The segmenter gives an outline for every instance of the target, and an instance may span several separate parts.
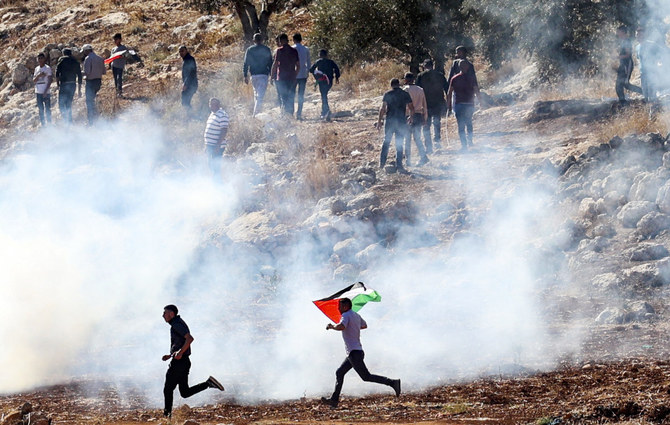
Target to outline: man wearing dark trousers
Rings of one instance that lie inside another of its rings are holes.
[[[312,66],[309,71],[309,72],[313,74],[317,82],[321,96],[322,105],[320,118],[330,122],[331,113],[328,101],[328,93],[333,85],[333,81],[339,84],[340,70],[338,66],[333,60],[329,59],[327,50],[321,49],[319,53],[319,58]]]
[[[117,97],[122,97],[123,87],[123,74],[124,68],[126,64],[126,58],[122,55],[113,61],[110,65],[113,74]],[[122,44],[122,36],[120,33],[116,33],[113,37],[113,39],[115,46],[111,51],[112,55],[118,52],[128,51],[127,47]]]
[[[80,64],[72,55],[72,50],[66,47],[63,51],[63,56],[58,61],[56,69],[56,80],[59,90],[59,95],[58,102],[62,118],[68,124],[72,124],[72,103],[76,91],[81,98],[82,73]]]
[[[386,377],[372,374],[369,372],[364,362],[364,354],[360,340],[360,329],[367,329],[367,324],[363,318],[352,310],[352,303],[350,299],[346,298],[339,299],[338,309],[342,316],[340,322],[336,325],[329,323],[325,330],[333,329],[342,332],[347,357],[336,372],[336,386],[330,398],[322,397],[321,402],[334,408],[337,407],[345,375],[353,368],[365,382],[372,382],[386,385],[393,388],[397,397],[401,392],[401,383],[400,379],[390,379]]]
[[[171,327],[170,332],[171,340],[170,353],[162,357],[163,361],[171,360],[166,376],[164,388],[164,395],[165,401],[164,416],[171,417],[173,401],[173,392],[177,386],[182,397],[187,398],[208,388],[216,388],[223,392],[224,388],[216,379],[211,376],[205,381],[190,388],[187,380],[191,365],[190,358],[191,350],[190,346],[194,339],[191,335],[188,326],[178,314],[178,308],[172,304],[164,307],[163,318]]]
[[[425,71],[418,75],[416,84],[424,89],[424,93],[426,98],[428,117],[423,128],[426,153],[433,153],[433,145],[436,150],[441,148],[441,118],[446,112],[446,102],[444,97],[448,90],[448,82],[443,73],[433,68],[433,60],[426,60],[424,64]],[[431,125],[433,129],[433,136],[431,140]]]
[[[375,126],[379,132],[381,130],[383,121],[386,116],[386,121],[384,127],[384,139],[381,150],[380,159],[380,168],[383,169],[386,163],[391,140],[395,135],[396,159],[396,170],[400,173],[407,173],[402,163],[403,155],[403,146],[408,130],[408,121],[411,126],[413,121],[414,109],[411,96],[405,91],[400,88],[399,80],[394,78],[389,82],[392,89],[384,94],[377,122]],[[408,108],[410,115],[405,115]]]
[[[292,116],[294,112],[294,105],[298,72],[300,68],[300,61],[298,51],[288,44],[288,34],[281,34],[279,37],[280,47],[276,50],[274,62],[271,71],[271,82],[277,85],[277,89],[279,94],[281,104],[280,105],[282,112]]]

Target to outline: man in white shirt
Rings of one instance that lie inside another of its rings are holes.
[[[51,123],[50,87],[53,80],[53,73],[51,67],[46,64],[46,58],[43,53],[39,53],[37,57],[39,65],[35,68],[33,81],[35,85],[36,98],[41,125],[45,127],[45,114],[46,116],[46,122]]]
[[[352,301],[346,297],[339,300],[338,308],[342,316],[340,322],[336,325],[329,323],[325,330],[333,329],[342,332],[347,357],[336,372],[336,384],[334,392],[330,398],[322,397],[321,402],[335,408],[337,408],[345,374],[353,368],[364,381],[382,384],[389,386],[395,391],[396,396],[399,396],[401,392],[401,384],[400,379],[390,379],[386,377],[371,374],[368,370],[364,362],[364,354],[360,340],[360,329],[367,329],[367,324],[363,318],[352,310]]]
[[[411,73],[406,73],[404,77],[405,85],[404,89],[411,97],[414,110],[411,123],[405,139],[404,150],[406,165],[410,165],[411,147],[412,136],[419,152],[420,160],[416,166],[421,166],[428,162],[428,158],[422,140],[422,129],[428,118],[428,111],[425,94],[423,88],[415,84],[415,76]]]
[[[306,46],[302,45],[302,37],[300,33],[296,33],[293,37],[294,44],[293,48],[298,51],[299,61],[299,70],[296,78],[297,82],[298,100],[298,106],[296,114],[296,119],[301,120],[302,118],[302,112],[304,100],[304,96],[307,80],[309,75],[309,71],[311,67],[311,62],[309,49]]]
[[[207,154],[209,167],[214,177],[220,174],[221,170],[221,162],[223,153],[227,144],[226,139],[229,123],[229,119],[228,115],[221,106],[220,100],[216,98],[211,98],[209,102],[209,107],[211,112],[207,120],[206,126],[204,134],[205,147]]]

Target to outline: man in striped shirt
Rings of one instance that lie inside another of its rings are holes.
[[[209,107],[211,112],[207,120],[204,136],[205,146],[207,152],[209,168],[215,177],[221,172],[221,159],[227,143],[226,139],[229,123],[229,119],[228,115],[221,106],[220,100],[212,97],[209,101]]]

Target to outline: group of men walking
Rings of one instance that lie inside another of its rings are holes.
[[[282,112],[291,117],[295,113],[295,119],[302,120],[304,96],[309,74],[313,75],[319,88],[322,104],[320,118],[328,121],[332,118],[328,102],[328,94],[334,82],[339,84],[340,70],[336,63],[328,58],[328,52],[324,49],[320,50],[318,60],[312,65],[309,49],[302,44],[302,36],[299,32],[293,35],[293,46],[289,45],[289,39],[287,34],[282,34],[277,37],[277,48],[273,55],[269,47],[263,45],[263,35],[258,33],[253,36],[254,45],[248,48],[245,53],[243,67],[244,82],[248,84],[250,75],[254,93],[254,105],[253,112],[254,116],[261,112],[268,84],[275,85],[277,92],[278,102]],[[295,107],[296,93],[297,91],[297,111]]]
[[[461,147],[464,151],[473,145],[473,129],[472,120],[475,104],[475,98],[479,96],[479,88],[473,64],[467,60],[467,49],[460,45],[456,50],[457,59],[453,62],[448,79],[443,73],[434,69],[433,60],[424,61],[424,70],[416,77],[411,73],[406,73],[404,77],[405,86],[401,88],[399,79],[392,79],[390,83],[392,89],[384,94],[376,126],[379,131],[384,127],[384,138],[380,155],[380,167],[385,168],[391,141],[395,136],[396,157],[395,162],[395,169],[401,173],[406,172],[405,165],[411,165],[411,142],[413,138],[419,155],[418,167],[430,161],[427,155],[441,148],[441,118],[453,111],[456,117]]]
[[[96,103],[96,98],[102,83],[102,77],[107,70],[103,59],[95,53],[93,48],[90,44],[82,45],[83,64],[83,72],[81,63],[73,57],[73,52],[71,48],[63,48],[62,55],[58,60],[55,71],[46,63],[46,57],[43,52],[37,55],[38,63],[34,72],[33,79],[40,121],[43,126],[51,122],[51,106],[50,91],[51,85],[55,81],[58,88],[58,103],[63,121],[69,124],[72,123],[72,105],[76,92],[80,98],[82,82],[85,81],[85,95],[88,121],[91,125],[97,120],[99,113]],[[109,65],[113,73],[117,96],[122,96],[123,78],[123,70],[126,64],[124,56],[120,56]],[[117,33],[113,38],[115,45],[111,54],[128,50],[121,44],[122,38],[121,34]]]

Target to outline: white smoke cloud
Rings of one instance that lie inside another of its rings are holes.
[[[81,377],[108,380],[143,391],[152,405],[160,406],[165,365],[159,358],[169,350],[169,327],[161,319],[163,305],[175,302],[194,335],[191,378],[193,384],[213,374],[228,388],[224,396],[248,402],[329,394],[334,384],[334,371],[345,357],[340,333],[325,330],[327,319],[310,303],[345,286],[334,282],[322,245],[301,234],[273,253],[213,235],[213,228],[230,221],[248,195],[243,161],[228,164],[223,184],[214,184],[205,171],[167,172],[159,160],[164,139],[149,116],[97,128],[58,129],[39,134],[24,152],[7,159],[0,172],[0,258],[4,281],[0,288],[2,335],[8,347],[0,353],[0,363],[11,364],[0,380],[0,392],[10,392]],[[383,303],[366,306],[362,312],[370,327],[361,334],[370,372],[403,379],[405,389],[417,389],[453,379],[502,370],[513,364],[543,369],[554,364],[556,336],[549,337],[540,299],[533,246],[554,231],[546,226],[561,213],[547,214],[551,191],[523,184],[524,178],[501,168],[487,174],[475,158],[464,158],[453,171],[468,204],[472,202],[471,233],[457,238],[448,246],[416,242],[419,236],[433,231],[441,223],[426,217],[413,224],[395,223],[400,226],[398,243],[365,272],[365,281],[383,295]],[[344,394],[391,391],[359,380],[352,371],[345,383]],[[449,187],[417,203],[447,202]],[[370,239],[374,234],[365,223],[352,223],[360,238]],[[189,404],[211,401],[217,393],[211,391],[188,400]],[[303,199],[286,199],[301,206],[308,211],[313,204]],[[501,171],[508,176],[503,185],[499,179]]]

